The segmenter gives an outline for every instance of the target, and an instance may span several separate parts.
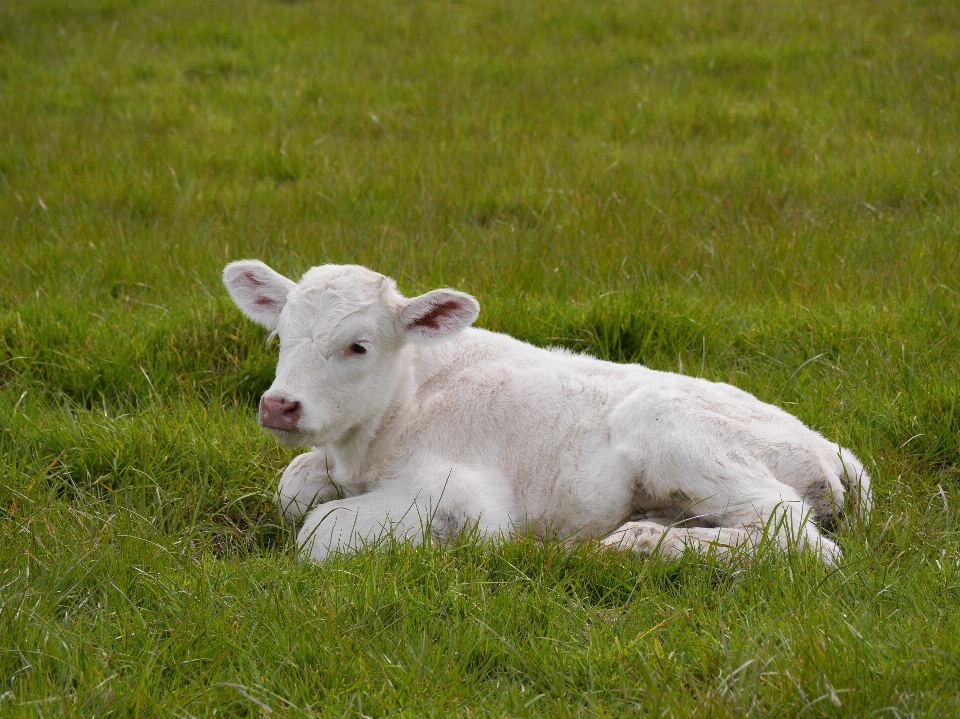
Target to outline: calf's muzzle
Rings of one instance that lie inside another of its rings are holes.
[[[262,427],[291,431],[295,431],[302,412],[301,403],[279,396],[273,396],[265,395],[261,400],[259,410],[259,420]]]

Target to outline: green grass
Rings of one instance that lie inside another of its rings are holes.
[[[960,696],[960,61],[960,5],[950,0],[603,1],[177,2],[158,0],[8,0],[0,12],[0,716],[387,716],[958,716]],[[384,546],[317,566],[297,563],[292,532],[277,519],[269,499],[290,453],[255,427],[255,401],[271,381],[275,351],[229,302],[218,280],[225,262],[255,256],[294,276],[321,262],[360,262],[394,277],[409,294],[447,284],[475,294],[483,307],[479,324],[522,337],[735,384],[783,407],[860,455],[874,477],[876,508],[870,523],[841,530],[845,561],[831,571],[806,554],[775,554],[726,567],[701,557],[656,561],[520,538],[506,545]]]

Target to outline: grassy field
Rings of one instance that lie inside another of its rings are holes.
[[[953,0],[708,0],[698,2],[526,0],[298,2],[123,0],[7,0],[0,4],[0,716],[768,716],[960,717],[960,6]],[[408,294],[446,285],[474,293],[483,308],[479,324],[531,340],[732,383],[783,407],[861,456],[875,479],[876,510],[869,523],[840,530],[845,561],[830,570],[804,552],[724,566],[700,557],[655,561],[520,539],[502,546],[385,546],[319,566],[297,564],[292,531],[277,519],[269,499],[290,453],[255,426],[255,402],[271,381],[276,349],[232,306],[218,280],[226,261],[257,257],[293,276],[323,262],[357,262],[395,277]]]

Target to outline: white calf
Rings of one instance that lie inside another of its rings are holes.
[[[641,553],[678,554],[688,547],[714,547],[723,552],[742,544],[753,545],[766,531],[784,546],[793,540],[816,549],[828,563],[840,556],[837,546],[817,529],[842,516],[845,495],[864,516],[869,509],[871,483],[858,460],[790,415],[734,387],[632,365],[615,364],[561,350],[538,348],[504,335],[471,328],[480,305],[469,295],[443,288],[408,300],[399,294],[392,280],[362,267],[326,265],[310,269],[297,284],[257,260],[229,263],[222,274],[228,291],[243,313],[280,337],[276,380],[260,401],[260,423],[286,445],[314,447],[289,464],[276,495],[281,510],[290,521],[306,516],[297,540],[303,556],[322,561],[330,552],[349,551],[388,532],[418,542],[426,529],[444,539],[469,526],[490,538],[529,528],[546,536],[603,538],[603,543]]]

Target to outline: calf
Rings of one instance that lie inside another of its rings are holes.
[[[393,280],[358,265],[313,267],[297,284],[258,261],[244,260],[227,264],[222,277],[233,300],[248,317],[280,337],[276,379],[260,401],[259,422],[287,446],[310,446],[285,471],[275,498],[287,520],[305,519],[297,539],[303,557],[321,561],[332,553],[350,551],[387,533],[419,542],[427,531],[446,539],[469,527],[490,538],[529,528],[542,536],[598,538],[605,544],[645,554],[675,555],[691,547],[727,552],[739,545],[754,546],[764,532],[784,546],[795,541],[816,550],[827,563],[839,558],[838,546],[818,530],[842,516],[845,496],[864,517],[870,506],[870,480],[856,457],[816,433],[789,414],[730,385],[629,365],[611,363],[559,349],[540,349],[505,335],[469,327],[480,313],[474,297],[446,288],[408,299],[400,295]]]

